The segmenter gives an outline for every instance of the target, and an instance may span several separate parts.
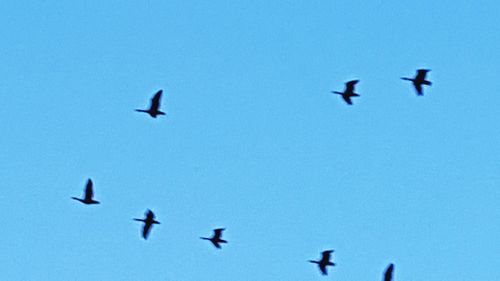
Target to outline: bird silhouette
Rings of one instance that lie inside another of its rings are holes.
[[[351,98],[360,96],[359,94],[355,93],[354,92],[355,85],[360,81],[358,80],[353,80],[346,83],[345,84],[346,86],[344,92],[332,91],[332,93],[341,95],[344,100],[347,104],[352,105],[352,103]]]
[[[225,229],[223,228],[213,229],[214,234],[213,235],[211,238],[204,237],[200,237],[200,239],[207,240],[211,241],[214,246],[219,249],[221,248],[221,243],[227,243],[227,241],[222,239],[221,240],[222,233]]]
[[[384,275],[384,281],[392,281],[392,277],[394,268],[394,264],[391,263],[386,269]]]
[[[331,253],[335,252],[333,251],[335,250],[327,250],[322,252],[322,256],[320,260],[318,261],[313,260],[309,260],[309,262],[317,264],[322,274],[323,275],[327,275],[327,266],[335,266],[336,264],[330,261]]]
[[[153,97],[151,100],[151,104],[149,109],[145,110],[141,109],[137,109],[134,111],[148,113],[151,117],[155,118],[159,115],[165,115],[165,113],[159,110],[160,105],[160,101],[163,90],[159,90]]]
[[[422,85],[432,85],[432,82],[426,80],[426,74],[432,70],[426,69],[418,69],[415,78],[409,78],[403,77],[401,78],[402,80],[411,81],[413,84],[417,93],[417,95],[422,96],[423,94],[423,89]]]
[[[156,222],[154,213],[150,210],[148,209],[145,213],[146,218],[144,219],[140,219],[134,218],[133,220],[137,221],[144,222],[143,230],[142,232],[142,236],[146,241],[148,237],[152,226],[154,224],[159,224],[161,223],[157,221]]]
[[[96,204],[100,204],[100,202],[95,200],[93,200],[93,183],[91,179],[88,179],[84,193],[84,198],[82,199],[75,197],[70,197],[73,199],[81,202],[84,204],[89,205]]]

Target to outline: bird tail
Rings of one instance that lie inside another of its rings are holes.
[[[428,86],[432,85],[432,82],[426,80],[422,82],[422,84],[426,85],[430,85]]]
[[[319,261],[312,260],[308,260],[308,262],[317,264],[321,264],[320,263]]]
[[[76,197],[72,197],[70,198],[78,201],[83,202],[83,200],[79,198]]]
[[[413,79],[411,78],[402,77],[401,79],[404,80],[409,81],[413,81]]]
[[[145,220],[143,219],[139,219],[135,218],[132,220],[136,221],[145,222]]]
[[[229,243],[225,240],[222,240],[222,239],[217,242],[221,243]]]
[[[202,237],[200,237],[200,239],[205,240],[212,240],[210,238]]]
[[[160,224],[160,222],[155,220],[154,219],[153,224]]]
[[[136,112],[140,112],[149,113],[148,110],[139,109],[135,109]]]
[[[335,91],[331,91],[331,93],[342,95],[344,94],[341,92]]]

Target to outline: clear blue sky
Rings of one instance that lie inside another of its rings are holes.
[[[108,1],[2,0],[0,23],[0,132],[0,207],[0,279],[25,281],[142,280],[163,281],[228,280],[380,280],[387,263],[395,262],[395,279],[401,281],[498,280],[500,273],[500,113],[500,26],[498,1],[364,1],[360,0],[330,1],[204,1],[174,0]],[[431,68],[429,79],[435,83],[418,98],[410,84],[398,78],[414,75],[416,68]],[[159,89],[164,89],[163,108],[168,114],[155,120],[132,110],[148,106],[150,97]],[[324,278],[307,259],[316,259],[324,249],[335,249],[334,260],[339,264]],[[148,242],[140,238],[140,225],[131,219],[142,215],[150,207],[162,224],[154,227]],[[357,90],[361,95],[350,108],[330,90],[341,90],[349,79],[360,79]],[[214,227],[225,227],[229,244],[219,251],[197,237],[209,235]],[[69,198],[80,195],[88,177],[93,178],[98,206],[85,206]]]

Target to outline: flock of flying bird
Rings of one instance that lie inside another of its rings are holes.
[[[145,213],[145,218],[143,219],[134,218],[133,221],[139,221],[144,223],[143,227],[142,236],[146,241],[150,233],[151,229],[154,224],[160,224],[160,221],[155,220],[155,216],[153,212],[148,209]],[[100,202],[93,199],[94,194],[93,189],[93,183],[91,179],[88,179],[84,192],[84,197],[83,199],[75,197],[70,197],[73,199],[79,201],[84,204],[89,205],[100,204]],[[203,237],[199,237],[202,239],[211,241],[213,245],[217,248],[221,248],[220,244],[228,242],[222,239],[221,239],[223,228],[219,228],[214,230],[214,234],[211,238]]]
[[[402,80],[411,81],[413,84],[418,96],[423,96],[423,85],[428,85],[429,87],[432,83],[426,79],[426,75],[431,70],[425,69],[418,69],[415,77],[411,78],[403,77]],[[165,112],[160,111],[160,102],[163,91],[160,90],[152,97],[149,109],[136,109],[135,111],[149,114],[153,119],[160,115],[165,115]],[[142,236],[146,241],[154,224],[160,224],[160,222],[156,220],[153,212],[148,209],[145,213],[145,218],[143,219],[134,218],[133,221],[138,221],[143,223]],[[324,275],[328,275],[327,268],[329,266],[335,266],[336,264],[331,261],[331,255],[335,250],[326,250],[321,253],[321,258],[318,260],[308,260],[311,263],[317,264],[321,273]],[[344,92],[332,91],[332,93],[339,94],[347,104],[352,105],[351,97],[359,97],[360,95],[354,92],[355,86],[360,80],[352,80],[347,82]],[[73,199],[87,205],[100,204],[100,202],[93,199],[94,195],[93,188],[93,183],[91,179],[88,179],[84,192],[84,198],[70,197]],[[212,237],[199,237],[201,239],[210,241],[217,249],[221,249],[221,244],[227,243],[227,241],[222,239],[222,232],[226,229],[222,228],[213,229],[213,233]],[[392,281],[394,266],[391,262],[384,272],[384,281]]]
[[[427,74],[430,70],[426,69],[418,69],[415,78],[409,78],[405,77],[401,78],[402,80],[411,81],[413,84],[417,93],[417,95],[422,96],[423,94],[423,85],[429,85],[433,84],[425,78]],[[351,97],[359,97],[360,95],[354,92],[355,85],[360,81],[358,80],[352,80],[347,82],[344,92],[332,91],[332,93],[336,94],[341,95],[343,99],[347,104],[352,105]]]

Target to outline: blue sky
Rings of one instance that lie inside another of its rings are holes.
[[[33,1],[5,0],[0,2],[0,56],[1,96],[0,181],[1,187],[0,276],[1,280],[221,280],[379,280],[388,263],[395,262],[395,280],[498,280],[500,243],[500,126],[499,104],[500,72],[500,3],[496,1],[347,1],[153,1]],[[398,78],[413,75],[417,68],[431,68],[429,79],[435,83],[417,98],[410,84]],[[168,113],[156,120],[132,110],[148,106],[150,97],[159,89],[164,89],[162,108]],[[150,207],[162,224],[154,227],[148,242],[140,238],[140,224],[132,221]],[[307,259],[316,259],[324,249],[335,249],[334,260],[338,265],[324,278]],[[343,90],[345,81],[360,79],[357,90],[361,95],[350,108],[330,90]],[[103,204],[87,207],[69,198],[80,195],[88,177],[94,180],[96,197]],[[220,252],[197,237],[209,235],[215,227],[226,227],[227,244]]]

